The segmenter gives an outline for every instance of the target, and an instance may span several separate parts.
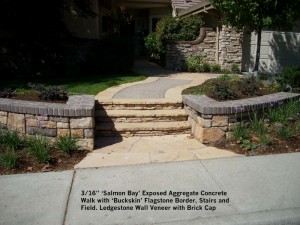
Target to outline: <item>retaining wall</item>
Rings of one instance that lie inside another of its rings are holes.
[[[200,29],[199,35],[197,39],[193,41],[178,41],[172,42],[167,44],[166,49],[166,67],[169,69],[182,71],[187,69],[185,63],[189,56],[193,55],[200,54],[204,56],[206,62],[219,64],[223,68],[229,69],[233,63],[237,65],[241,68],[242,58],[242,43],[243,33],[237,32],[231,28],[223,26],[218,33],[215,29],[204,27]]]
[[[194,137],[203,143],[215,142],[225,137],[230,139],[232,136],[232,129],[241,122],[249,119],[249,116],[253,116],[253,114],[269,108],[277,106],[288,100],[299,98],[300,94],[282,92],[274,94],[251,98],[246,99],[221,102],[216,101],[204,95],[199,96],[193,95],[183,95],[183,99],[184,107],[189,116],[188,120],[192,127],[192,133]]]
[[[95,109],[95,100],[93,95],[79,95],[77,96],[70,96],[66,104],[39,102],[35,102],[0,98],[0,127],[4,127],[10,130],[13,130],[25,135],[32,135],[41,134],[46,136],[50,141],[54,141],[57,136],[70,136],[77,139],[77,143],[81,150],[88,150],[92,151],[94,147]]]

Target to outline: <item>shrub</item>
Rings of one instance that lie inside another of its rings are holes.
[[[9,98],[13,97],[16,93],[15,91],[9,88],[4,88],[6,89],[0,90],[0,98]]]
[[[285,88],[286,85],[289,85],[294,88],[300,88],[300,65],[296,66],[290,67],[287,67],[283,68],[281,73],[277,80],[282,87]]]
[[[249,77],[242,79],[242,80],[241,84],[239,88],[242,93],[249,96],[253,96],[257,94],[258,93],[260,88],[260,84],[256,78],[252,76],[253,77]]]
[[[49,161],[50,157],[50,146],[48,140],[43,136],[36,136],[32,137],[29,137],[26,139],[25,146],[30,155],[34,156],[37,160],[43,163],[45,163]]]
[[[227,80],[231,80],[233,78],[229,75],[226,74],[222,75],[216,79],[223,81]]]
[[[16,151],[11,150],[7,150],[6,152],[0,154],[0,165],[5,168],[9,168],[10,169],[16,167],[17,160],[17,156],[15,152]]]
[[[287,126],[284,126],[282,127],[277,130],[277,134],[279,137],[284,139],[287,140],[291,139],[293,135],[293,132],[291,128]]]
[[[230,71],[234,73],[240,73],[240,69],[238,65],[236,64],[232,64],[231,67]]]
[[[214,98],[221,100],[230,100],[236,98],[237,96],[236,92],[231,84],[226,80],[222,81],[217,81],[214,86],[211,93],[209,95]]]
[[[216,72],[217,73],[221,72],[221,66],[218,64],[211,64],[211,72]]]
[[[198,72],[210,72],[211,70],[211,65],[208,63],[204,62],[202,65],[201,70],[203,70]]]
[[[265,133],[266,133],[267,130],[264,124],[264,121],[262,119],[258,119],[256,114],[255,114],[253,119],[250,118],[250,126],[253,132],[257,134],[262,135]]]
[[[249,131],[247,127],[244,125],[240,124],[236,126],[235,126],[232,131],[233,135],[233,137],[237,140],[247,139],[249,135]]]
[[[186,64],[187,62],[188,71],[193,72],[200,72],[202,70],[201,67],[203,63],[203,56],[201,55],[190,55],[192,56],[188,57],[187,61]]]
[[[152,54],[156,55],[159,54],[160,62],[163,63],[164,59],[164,55],[167,42],[179,40],[194,40],[198,37],[200,28],[203,24],[200,16],[193,15],[188,17],[178,20],[180,19],[170,16],[164,17],[157,23],[156,28],[156,32],[148,35],[145,39],[145,45],[151,55]]]
[[[59,150],[70,155],[71,154],[78,149],[78,147],[76,143],[77,141],[76,139],[69,137],[62,136],[58,137],[56,144],[55,142],[55,147]]]
[[[2,146],[11,151],[17,150],[23,143],[22,139],[19,137],[18,133],[14,131],[2,130],[0,132],[0,146]]]
[[[156,39],[156,34],[155,32],[151,32],[147,37],[146,36],[144,40],[145,42],[145,46],[148,51],[148,54],[151,60],[153,60],[159,62],[163,54],[163,51],[159,45]]]
[[[259,140],[260,140],[260,144],[266,146],[268,146],[272,144],[272,139],[269,135],[265,134],[261,134],[263,135],[260,135]]]
[[[46,88],[44,84],[39,83],[35,83],[29,82],[28,84],[27,82],[27,87],[28,87],[39,92],[44,91]]]
[[[68,93],[64,88],[53,86],[52,86],[45,89],[40,92],[39,97],[42,100],[50,101],[59,100],[66,100],[68,97]]]

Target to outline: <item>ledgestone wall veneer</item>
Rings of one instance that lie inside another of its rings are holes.
[[[232,64],[235,64],[241,67],[242,59],[242,44],[243,32],[236,32],[234,29],[224,26],[223,25],[219,32],[214,29],[206,27],[201,27],[199,35],[197,39],[193,41],[175,41],[171,42],[166,45],[166,68],[173,70],[186,70],[186,62],[188,58],[192,55],[200,55],[204,56],[204,61],[210,63],[215,63],[220,65],[224,69],[230,69]]]
[[[57,136],[70,136],[77,139],[77,143],[81,150],[88,150],[92,151],[94,147],[95,111],[95,100],[93,95],[76,95],[74,96],[70,96],[66,104],[57,103],[35,102],[0,98],[0,127],[16,131],[22,134],[30,135],[41,134],[49,138],[49,140],[54,141]]]
[[[249,119],[249,116],[253,116],[253,114],[267,109],[271,107],[275,107],[281,104],[285,101],[295,99],[299,99],[300,94],[281,92],[263,96],[244,99],[221,102],[216,101],[204,95],[196,96],[198,95],[183,95],[183,99],[184,107],[189,116],[188,120],[192,127],[192,133],[194,137],[203,143],[215,142],[225,137],[230,139],[232,136],[232,128],[241,122]]]

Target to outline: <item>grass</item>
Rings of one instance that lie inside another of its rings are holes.
[[[14,150],[8,150],[5,152],[0,154],[0,166],[4,167],[5,168],[11,168],[9,169],[16,167],[17,161],[17,156]]]
[[[45,163],[49,161],[50,157],[50,146],[48,141],[45,136],[36,135],[38,136],[28,137],[26,140],[25,146],[30,155],[31,155],[36,158],[39,162]]]
[[[22,139],[19,136],[17,132],[13,131],[11,131],[0,129],[0,146],[1,146],[11,151],[17,150],[23,143]]]
[[[61,136],[57,138],[57,142],[55,143],[55,147],[59,150],[65,153],[70,155],[75,151],[78,149],[77,142],[77,140],[71,137],[70,137]]]
[[[72,94],[90,94],[95,95],[104,90],[110,87],[121,84],[139,81],[146,79],[146,76],[142,75],[134,74],[124,74],[120,75],[104,75],[92,76],[70,77],[53,77],[55,78],[47,77],[42,77],[36,78],[30,80],[28,79],[18,79],[6,81],[1,81],[0,85],[0,89],[3,88],[12,88],[16,89],[20,93],[28,93],[28,87],[25,86],[29,82],[39,83],[43,83],[47,86],[60,86],[65,88]]]

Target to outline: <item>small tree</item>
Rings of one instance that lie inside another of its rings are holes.
[[[253,71],[256,72],[258,71],[260,55],[261,37],[262,28],[265,27],[287,29],[292,27],[294,21],[300,18],[300,0],[210,0],[214,7],[221,12],[222,22],[226,25],[231,26],[238,30],[242,30],[246,26],[250,32],[257,32],[257,46],[255,59],[255,63]]]

